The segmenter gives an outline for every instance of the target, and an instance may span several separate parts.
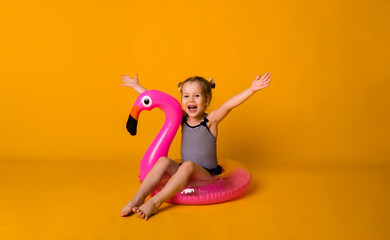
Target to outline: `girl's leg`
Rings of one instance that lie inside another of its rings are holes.
[[[129,214],[135,206],[136,207],[141,206],[146,198],[155,187],[161,180],[166,173],[171,176],[179,169],[179,164],[172,160],[166,157],[161,157],[156,163],[147,175],[142,183],[140,187],[134,196],[124,207],[121,212],[121,216],[125,216]]]
[[[182,190],[187,184],[189,179],[193,179],[209,177],[211,176],[210,173],[200,166],[190,161],[187,161],[182,164],[174,175],[170,179],[162,190],[157,194],[150,199],[140,207],[134,207],[135,211],[133,210],[136,213],[141,217],[147,220],[152,214],[157,212],[159,207],[166,201]]]

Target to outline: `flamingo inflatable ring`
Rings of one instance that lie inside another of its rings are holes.
[[[165,115],[165,123],[144,155],[140,163],[139,178],[141,183],[160,157],[167,157],[170,146],[181,123],[182,117],[182,109],[180,103],[173,97],[163,92],[155,90],[148,90],[139,95],[132,109],[126,126],[131,135],[136,135],[137,123],[140,112],[147,110],[149,111],[156,107],[161,109]],[[205,179],[205,181],[191,182],[180,192],[167,201],[170,203],[192,205],[196,205],[217,203],[227,201],[236,198],[245,192],[249,186],[251,175],[244,166],[236,161],[227,159],[223,159],[218,162],[223,169],[222,173],[209,179]],[[151,193],[153,195],[157,194],[164,186],[168,179],[165,177]]]

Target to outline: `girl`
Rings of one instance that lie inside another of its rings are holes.
[[[264,76],[258,75],[249,88],[233,97],[216,110],[208,114],[205,112],[207,107],[210,103],[212,95],[211,90],[215,85],[213,80],[208,81],[201,77],[196,76],[187,79],[183,82],[179,84],[183,113],[181,149],[182,163],[180,164],[166,157],[161,157],[156,163],[145,178],[140,187],[134,196],[122,209],[121,216],[125,216],[133,212],[146,220],[153,214],[157,212],[159,208],[162,204],[184,188],[190,180],[206,178],[211,176],[220,174],[223,170],[218,164],[216,154],[216,139],[218,131],[218,125],[232,109],[240,105],[256,92],[270,85],[271,75],[267,72]],[[122,74],[123,86],[132,88],[140,94],[147,90],[141,86],[138,81],[138,75],[132,78]],[[146,198],[160,181],[165,174],[169,175],[170,179],[162,190],[157,194],[145,202]]]

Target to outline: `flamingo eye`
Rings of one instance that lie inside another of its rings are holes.
[[[142,99],[142,104],[146,107],[150,107],[152,105],[152,101],[150,97],[146,96],[145,95]]]

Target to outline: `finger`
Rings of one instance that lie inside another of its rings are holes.
[[[265,79],[269,77],[270,75],[268,72],[267,73],[263,75],[262,79]]]
[[[135,74],[135,77],[138,81],[138,74]]]
[[[267,80],[263,83],[267,83],[271,81],[273,79],[271,78]]]

